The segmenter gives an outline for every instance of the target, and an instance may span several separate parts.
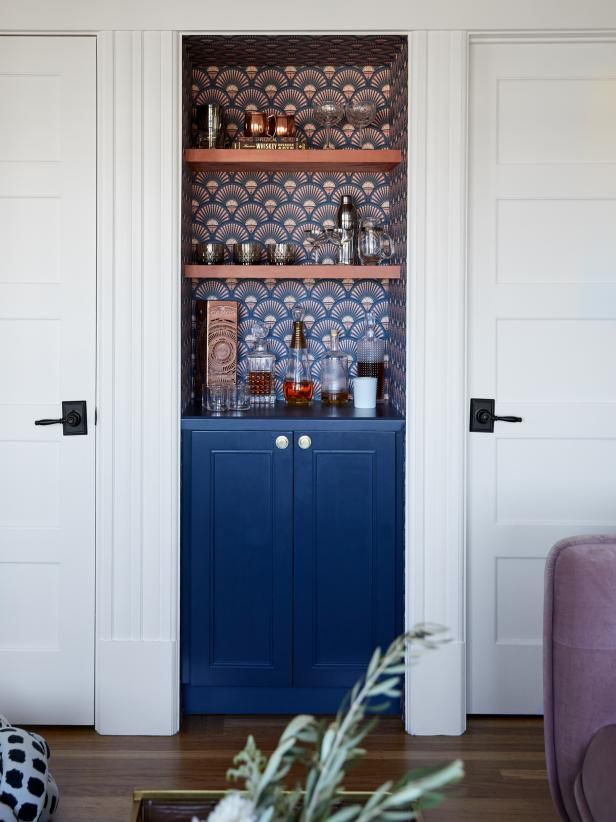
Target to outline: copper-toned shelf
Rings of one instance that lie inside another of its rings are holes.
[[[230,171],[253,170],[276,171],[333,171],[352,172],[371,171],[388,172],[401,163],[401,151],[396,149],[308,149],[304,150],[248,149],[185,149],[184,158],[188,165],[195,171],[225,170]]]
[[[238,265],[204,265],[190,264],[184,266],[184,276],[188,278],[201,279],[227,278],[232,279],[375,279],[389,280],[400,278],[400,266],[387,265],[359,266],[335,265],[330,264],[322,265],[291,265],[287,266],[267,265],[256,265],[252,266]]]

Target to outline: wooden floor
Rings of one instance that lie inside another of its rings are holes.
[[[174,737],[102,737],[90,729],[40,728],[52,747],[52,771],[60,787],[61,801],[58,822],[125,822],[130,818],[131,796],[133,788],[225,788],[224,774],[233,756],[243,745],[247,734],[252,732],[261,748],[270,751],[286,721],[282,718],[258,717],[191,717],[185,721],[182,732]],[[511,822],[521,820],[552,822],[558,818],[552,809],[546,777],[541,720],[533,718],[476,718],[470,720],[467,733],[461,737],[408,737],[397,719],[383,719],[367,741],[368,754],[360,765],[350,773],[345,785],[349,789],[370,789],[414,766],[461,758],[465,762],[466,776],[462,783],[449,791],[449,800],[440,807],[426,814],[426,822]]]

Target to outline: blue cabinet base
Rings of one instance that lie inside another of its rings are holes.
[[[349,689],[343,688],[263,688],[221,687],[182,685],[182,702],[183,714],[293,714],[300,713],[323,714],[335,714]],[[400,715],[400,700],[394,700],[385,714]]]
[[[403,502],[402,497],[403,419],[382,407],[367,416],[354,409],[324,409],[316,405],[295,414],[277,406],[266,417],[219,418],[201,414],[183,418],[182,457],[182,679],[183,711],[187,714],[252,714],[335,713],[346,694],[363,674],[376,646],[384,649],[403,628]],[[400,713],[400,704],[392,704],[389,713]]]

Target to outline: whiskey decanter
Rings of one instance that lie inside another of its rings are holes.
[[[357,376],[362,377],[377,377],[377,401],[384,400],[384,357],[385,345],[384,341],[376,336],[376,322],[374,312],[370,311],[366,314],[367,328],[365,335],[359,341],[357,347]]]
[[[256,321],[252,325],[251,332],[255,339],[254,347],[247,356],[248,374],[247,379],[251,405],[273,405],[275,401],[274,371],[275,355],[268,351],[265,341],[269,328],[264,322]]]
[[[303,319],[304,315],[304,310],[301,306],[297,306],[292,310],[293,322],[292,338],[289,351],[289,361],[284,380],[284,398],[288,405],[308,405],[313,398],[314,388],[310,370]]]

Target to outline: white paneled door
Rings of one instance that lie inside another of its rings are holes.
[[[95,462],[94,431],[96,306],[96,45],[94,37],[0,37],[0,645],[0,710],[14,722],[92,724],[94,716],[94,604]],[[35,426],[36,419],[61,417],[62,401],[87,401],[88,435],[63,436],[62,425]]]
[[[553,543],[567,535],[616,531],[616,42],[478,43],[471,48],[470,114],[469,397],[496,399],[496,414],[522,416],[522,423],[495,422],[494,433],[469,433],[468,614],[469,612],[469,713],[542,713],[542,606],[545,557]]]

